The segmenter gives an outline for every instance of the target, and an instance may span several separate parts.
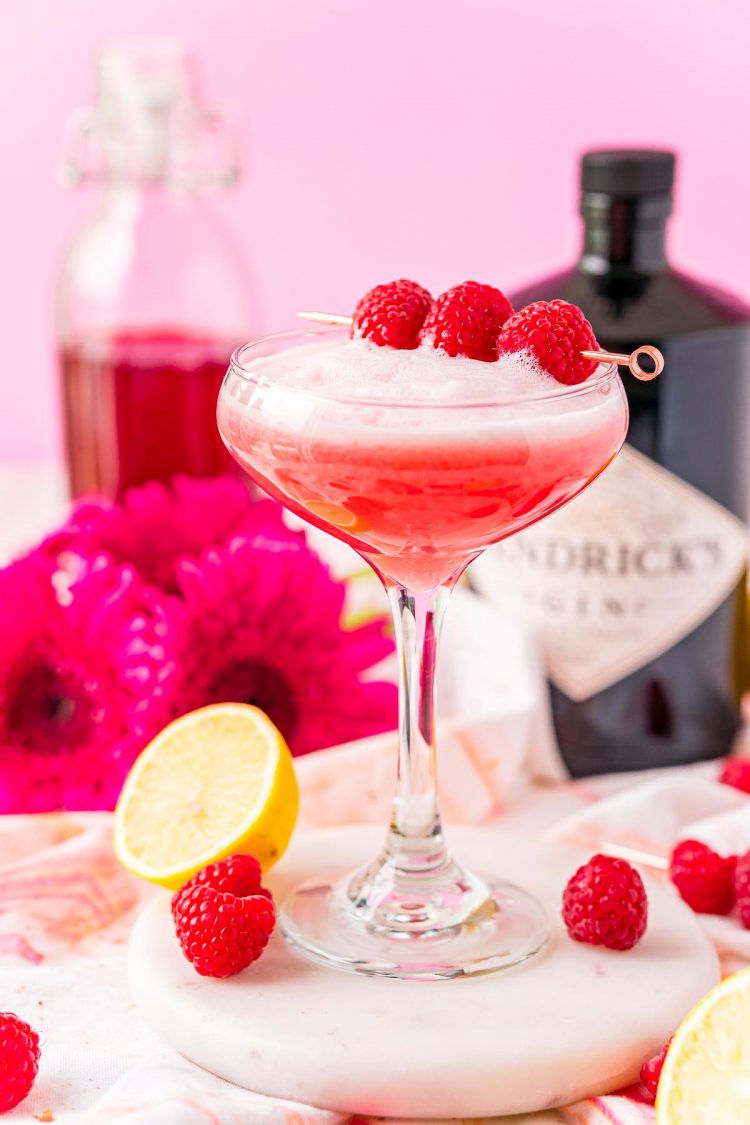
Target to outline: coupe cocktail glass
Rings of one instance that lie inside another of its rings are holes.
[[[273,379],[275,356],[289,369],[299,355],[300,370],[314,346],[344,345],[348,334],[338,328],[285,332],[245,346],[234,353],[219,396],[218,425],[229,450],[259,486],[297,515],[357,549],[382,580],[391,604],[397,643],[400,693],[398,771],[391,820],[383,850],[369,866],[345,876],[346,856],[337,872],[321,872],[317,882],[297,888],[281,906],[280,919],[285,938],[310,958],[341,969],[395,978],[435,979],[491,972],[519,963],[543,948],[549,932],[543,907],[524,890],[488,872],[468,872],[452,857],[444,838],[436,788],[435,671],[440,628],[451,589],[469,563],[486,547],[546,516],[580,493],[618,453],[627,429],[627,404],[615,366],[601,366],[586,383],[568,387],[550,381],[543,391],[496,397],[418,395],[411,402],[379,392],[375,397]]]

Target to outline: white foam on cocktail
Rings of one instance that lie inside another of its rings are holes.
[[[546,394],[561,387],[527,352],[506,355],[491,363],[451,356],[428,345],[412,350],[398,350],[357,339],[346,341],[326,341],[292,347],[269,357],[260,357],[250,362],[247,369],[249,375],[279,385],[334,397],[342,396],[360,400],[425,404],[439,402],[460,404],[514,400],[520,396]]]
[[[526,353],[506,355],[490,363],[446,355],[427,345],[414,350],[397,350],[363,341],[341,339],[290,347],[271,355],[248,359],[243,368],[244,380],[236,380],[219,410],[238,444],[252,443],[256,425],[272,431],[306,433],[351,445],[466,443],[494,443],[517,439],[521,426],[525,440],[569,439],[605,427],[622,412],[614,382],[606,380],[596,389],[597,375],[575,387],[561,385]]]

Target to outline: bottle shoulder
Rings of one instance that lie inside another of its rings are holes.
[[[148,324],[195,325],[202,330],[211,329],[228,338],[242,339],[259,319],[257,286],[246,260],[213,207],[198,196],[153,192],[148,194],[124,193],[106,198],[84,220],[69,243],[59,271],[56,299],[58,335],[65,339],[94,327]]]
[[[670,269],[650,277],[639,276],[623,277],[589,275],[577,268],[557,273],[521,289],[511,296],[517,308],[535,300],[564,299],[580,306],[601,338],[607,340],[630,340],[643,334],[658,337],[716,330],[750,324],[750,307],[740,298],[719,287],[695,278],[684,272]]]

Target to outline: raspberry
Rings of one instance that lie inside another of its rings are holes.
[[[240,972],[261,955],[274,928],[275,918],[273,903],[267,897],[257,894],[241,897],[228,892],[221,892],[208,885],[197,885],[178,894],[174,912],[177,936],[184,954],[201,976],[227,977]]]
[[[728,914],[734,903],[734,889],[733,885],[736,856],[723,857],[701,842],[694,840],[686,840],[679,843],[671,853],[670,876],[684,901],[697,913],[712,914]]]
[[[738,914],[742,924],[746,929],[750,929],[750,851],[737,859],[734,875],[734,889]]]
[[[595,371],[598,362],[581,357],[581,350],[594,350],[598,347],[592,327],[578,307],[561,300],[534,302],[515,313],[504,325],[498,341],[500,354],[529,351],[541,366],[560,383],[571,385],[583,382]]]
[[[364,295],[357,304],[354,312],[351,335],[363,337],[378,345],[413,351],[418,345],[420,331],[432,304],[432,298],[429,292],[415,282],[403,279],[376,286]]]
[[[574,940],[617,950],[627,950],[634,946],[644,934],[647,925],[648,903],[645,889],[639,873],[626,861],[597,854],[577,871],[568,882],[563,895],[563,918],[570,935]]]
[[[210,886],[215,890],[243,897],[250,895],[262,895],[271,899],[270,892],[261,886],[262,871],[259,862],[252,856],[239,853],[208,865],[195,874],[172,898],[172,912],[175,917],[179,901],[183,895],[196,886]]]
[[[491,362],[498,359],[497,337],[500,329],[513,312],[512,306],[501,290],[473,281],[467,281],[448,290],[435,301],[423,325],[420,339],[454,357],[459,355],[478,360]]]
[[[657,1092],[659,1080],[666,1056],[667,1052],[672,1041],[672,1036],[658,1054],[642,1065],[640,1072],[640,1080],[655,1100]]]
[[[0,1012],[0,1113],[10,1110],[21,1102],[29,1093],[37,1076],[40,1053],[38,1035],[27,1023],[14,1014]]]
[[[718,778],[720,782],[750,794],[750,758],[729,758],[725,762]]]

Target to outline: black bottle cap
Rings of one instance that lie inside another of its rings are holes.
[[[675,153],[663,150],[597,150],[584,153],[581,160],[581,187],[583,192],[633,198],[658,195],[670,195],[673,187],[675,167]]]

